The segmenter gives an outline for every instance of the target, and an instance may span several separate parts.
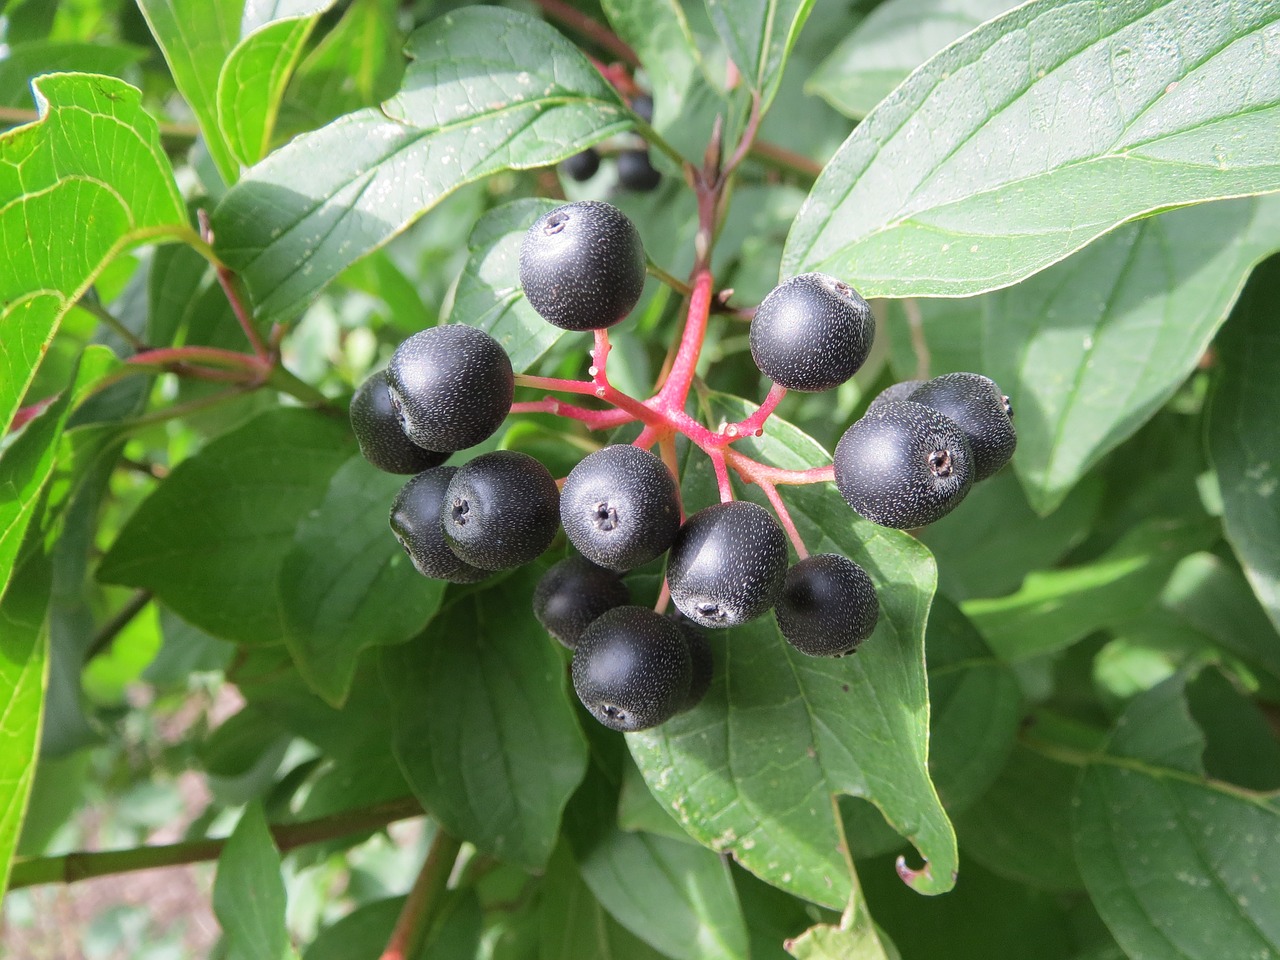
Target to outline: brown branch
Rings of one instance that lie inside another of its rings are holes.
[[[399,915],[396,925],[380,960],[407,960],[417,955],[429,931],[440,904],[440,900],[460,850],[461,843],[442,828],[438,827],[423,867],[416,880]]]
[[[535,0],[536,4],[549,16],[557,20],[591,40],[601,48],[608,51],[633,67],[641,67],[640,59],[633,49],[614,33],[602,24],[562,0]]]
[[[802,175],[810,179],[817,179],[824,167],[810,158],[799,153],[769,142],[757,140],[751,146],[750,155],[758,160],[776,168]]]
[[[130,599],[95,635],[84,657],[86,663],[108,648],[115,639],[152,600],[152,592],[145,590],[138,590]]]

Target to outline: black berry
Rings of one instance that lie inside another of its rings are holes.
[[[600,163],[600,155],[595,149],[589,148],[569,157],[560,164],[560,168],[565,175],[576,181],[581,182],[591,179],[599,169]]]
[[[725,628],[744,623],[767,612],[779,595],[787,569],[787,547],[785,534],[766,509],[748,501],[732,501],[713,505],[695,513],[682,525],[669,554],[667,580],[673,602],[686,616],[701,626]]]
[[[646,258],[637,228],[621,211],[609,204],[596,201],[583,201],[564,205],[545,214],[529,228],[522,243],[520,258],[520,283],[529,302],[544,319],[562,329],[580,331],[606,328],[622,320],[637,303],[645,284]]]
[[[475,458],[458,469],[445,492],[440,517],[445,539],[451,549],[467,563],[485,570],[511,569],[534,559],[548,548],[558,528],[559,492],[549,470],[534,458],[518,451],[495,451]]]
[[[654,110],[654,103],[651,96],[647,94],[639,94],[632,99],[630,103],[631,110],[642,120],[646,123],[651,124],[653,120]]]
[[[1016,447],[1016,432],[1012,421],[1013,411],[1008,398],[990,378],[974,373],[950,373],[925,382],[910,395],[911,400],[936,410],[956,422],[968,439],[973,455],[975,482],[991,476],[1009,461]]]
[[[441,466],[421,473],[411,479],[401,488],[392,505],[390,516],[391,529],[419,572],[428,577],[456,583],[475,583],[489,576],[491,571],[479,569],[459,559],[444,540],[440,522],[441,508],[446,488],[458,469],[451,466]]]
[[[773,289],[756,310],[751,323],[749,339],[751,352],[759,369],[774,382],[790,390],[813,392],[830,389],[847,381],[865,362],[874,338],[875,324],[869,305],[853,288],[841,281],[821,273],[809,273],[791,278]]]
[[[893,384],[881,391],[869,404],[865,412],[869,413],[887,403],[910,399],[912,393],[926,381],[912,379]]]
[[[932,409],[911,401],[896,401],[882,405],[850,426],[837,445],[834,457],[835,480],[841,495],[858,514],[880,525],[902,529],[918,527],[934,522],[949,513],[966,495],[972,483],[972,453],[963,432],[952,420]]]
[[[688,643],[673,621],[644,607],[621,606],[604,613],[586,629],[575,648],[571,668],[574,689],[584,706],[604,725],[619,731],[641,730],[661,724],[679,712],[688,694],[692,671]]]
[[[691,662],[691,678],[688,693],[680,708],[679,712],[683,713],[694,708],[705,698],[714,675],[714,660],[710,644],[704,631],[682,615],[677,613],[672,619],[681,631],[688,645]]]
[[[648,192],[658,188],[662,178],[661,174],[652,164],[648,149],[622,150],[615,158],[619,184],[626,189],[638,192]]]
[[[416,444],[430,450],[456,451],[478,444],[494,433],[510,411],[514,388],[513,368],[505,351],[496,340],[481,330],[463,325],[445,325],[418,332],[402,342],[393,355],[387,371],[390,398],[405,434]]]
[[[612,445],[587,456],[568,474],[561,495],[561,521],[571,543],[592,562],[616,570],[629,570],[656,558],[670,547],[681,524],[677,485],[664,463],[650,452],[630,445]]]
[[[873,583],[861,566],[838,554],[811,555],[798,562],[788,571],[782,592],[775,606],[775,615],[781,632],[786,640],[799,651],[810,656],[839,656],[856,650],[873,632],[878,619],[879,607]]]
[[[574,555],[558,562],[548,569],[539,582],[533,596],[533,611],[537,619],[552,637],[568,648],[574,648],[586,628],[605,611],[630,603],[630,593],[618,574],[595,565],[583,557]]]
[[[398,415],[391,403],[385,371],[378,371],[369,376],[354,394],[349,409],[350,421],[362,455],[371,465],[385,472],[396,474],[415,474],[441,464],[448,458],[448,453],[427,450],[414,444],[403,432]]]

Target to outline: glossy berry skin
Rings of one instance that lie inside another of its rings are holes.
[[[354,394],[349,409],[350,421],[362,455],[370,464],[382,471],[395,474],[416,474],[441,464],[447,459],[449,453],[430,451],[418,446],[408,439],[401,428],[398,414],[391,404],[385,371],[378,371],[369,376]]]
[[[925,381],[913,379],[893,384],[881,391],[870,403],[865,412],[870,413],[887,403],[910,399],[913,392],[925,383]]]
[[[389,394],[404,433],[416,444],[430,450],[450,452],[477,445],[495,432],[510,411],[514,388],[514,376],[509,357],[495,339],[479,329],[453,323],[421,331],[404,340],[395,351],[387,369]]]
[[[636,731],[659,725],[678,713],[688,695],[692,670],[688,644],[678,627],[666,617],[644,607],[624,606],[605,612],[586,629],[575,648],[571,666],[572,683],[582,704],[604,725],[618,731]]]
[[[645,281],[646,261],[640,236],[632,221],[612,205],[597,201],[582,201],[563,205],[542,216],[527,231],[520,251],[520,282],[526,297],[536,312],[553,325],[573,332],[608,328],[623,319],[638,302]]]
[[[652,164],[649,151],[644,149],[621,151],[615,159],[619,184],[625,189],[637,192],[649,192],[657,188],[661,183],[662,175]]]
[[[445,491],[457,470],[451,466],[442,466],[425,471],[410,479],[401,489],[393,502],[390,515],[390,525],[394,534],[420,573],[427,577],[457,583],[475,583],[491,575],[489,571],[476,568],[458,558],[445,542],[440,523],[440,513]]]
[[[862,567],[839,554],[820,554],[801,559],[789,570],[774,612],[781,632],[786,640],[801,653],[816,657],[837,657],[856,650],[873,632],[879,615],[879,606],[873,583]]]
[[[835,278],[819,273],[808,273],[791,278],[773,289],[755,311],[751,324],[749,338],[751,353],[759,369],[773,382],[790,390],[814,392],[830,389],[847,381],[865,362],[874,340],[875,324],[869,305],[852,287]]]
[[[714,659],[710,644],[704,631],[682,615],[677,614],[673,620],[682,633],[688,645],[691,662],[691,678],[688,693],[679,710],[681,713],[691,710],[700,704],[709,690],[714,674]]]
[[[574,181],[583,182],[592,178],[598,170],[600,165],[600,155],[594,148],[587,149],[571,156],[560,164],[560,168],[563,173]]]
[[[975,373],[950,373],[925,382],[911,394],[910,399],[938,411],[957,423],[966,435],[973,453],[975,482],[991,476],[1007,463],[1014,453],[1017,443],[1011,402],[991,379]]]
[[[533,595],[533,611],[536,618],[551,636],[567,648],[574,648],[586,628],[605,611],[630,603],[630,592],[617,573],[604,569],[576,554],[558,562],[548,569],[539,582]]]
[[[693,622],[703,627],[726,628],[745,623],[769,611],[781,590],[787,569],[787,542],[782,529],[765,508],[745,500],[714,504],[690,516],[679,531],[669,554],[667,580],[674,604]]]
[[[961,502],[972,484],[972,454],[961,428],[939,412],[912,401],[896,401],[882,405],[851,425],[838,443],[833,457],[836,486],[848,504],[863,517],[882,526],[905,529],[923,526],[942,518]]]
[[[458,469],[445,492],[440,517],[444,537],[450,548],[459,558],[476,567],[488,570],[512,569],[534,559],[548,548],[558,529],[559,492],[554,479],[546,467],[533,457],[517,451],[497,451],[478,456]]]
[[[560,518],[570,542],[589,560],[608,569],[627,571],[648,562],[669,549],[680,527],[680,508],[676,484],[665,464],[653,454],[628,444],[611,445],[584,458],[567,476],[561,495]]]

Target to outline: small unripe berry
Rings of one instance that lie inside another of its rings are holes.
[[[781,633],[794,648],[810,656],[839,656],[856,650],[873,632],[878,619],[879,607],[873,583],[861,566],[838,554],[821,554],[808,557],[798,562],[788,571],[782,592],[775,606],[775,614]]]
[[[874,340],[875,324],[869,305],[852,287],[840,280],[820,273],[809,273],[791,278],[773,289],[756,309],[751,323],[749,341],[753,358],[761,371],[774,382],[790,390],[813,392],[830,389],[847,381],[865,362]]]
[[[785,533],[765,508],[747,501],[731,501],[710,506],[690,516],[679,531],[669,554],[667,580],[673,602],[683,614],[702,627],[725,628],[744,623],[769,611],[780,592],[787,569],[787,547]]]
[[[622,732],[651,728],[671,718],[680,710],[688,695],[692,670],[688,642],[673,621],[644,607],[621,606],[604,613],[585,630],[575,649],[571,666],[572,683],[581,702],[603,725]]]
[[[898,401],[884,404],[850,426],[836,446],[834,458],[835,483],[847,503],[864,518],[883,526],[905,529],[923,526],[942,518],[963,500],[972,483],[972,454],[964,434],[953,421],[934,410],[912,401]]]
[[[645,281],[646,259],[639,232],[628,217],[612,205],[597,201],[583,201],[563,205],[543,215],[527,231],[520,250],[520,282],[527,300],[537,313],[553,325],[567,330],[580,331],[608,328],[623,319],[638,302]]]
[[[458,469],[445,492],[440,517],[444,538],[455,554],[471,565],[486,570],[512,569],[534,559],[548,548],[558,529],[559,492],[554,479],[546,467],[534,458],[521,452],[503,450],[478,456]]]
[[[440,522],[441,507],[446,489],[458,468],[450,466],[441,466],[423,472],[412,478],[401,488],[393,502],[390,515],[390,525],[394,534],[420,573],[427,577],[458,583],[475,583],[491,575],[490,571],[479,569],[459,559],[444,540]]]
[[[458,324],[430,328],[411,335],[395,350],[387,370],[391,406],[397,411],[404,433],[416,444],[430,450],[453,452],[478,444],[494,433],[509,413],[514,393],[514,374],[509,357],[495,339],[479,329]]]
[[[621,151],[615,159],[619,184],[626,189],[637,192],[648,192],[657,188],[661,183],[662,175],[652,164],[650,154],[647,149]]]
[[[574,648],[586,628],[605,611],[630,603],[630,592],[617,573],[598,566],[581,556],[573,555],[558,562],[548,569],[539,581],[533,596],[533,611],[537,619],[553,638],[569,649]]]
[[[655,559],[670,547],[680,526],[680,509],[676,483],[662,460],[647,451],[627,444],[617,444],[588,455],[568,474],[561,495],[561,521],[571,543],[592,562],[617,571],[629,570]]]
[[[1009,461],[1016,447],[1016,432],[1012,421],[1013,411],[1009,399],[990,378],[974,373],[949,373],[925,382],[910,395],[911,400],[936,410],[956,422],[965,434],[973,453],[975,482],[991,476]]]
[[[448,453],[427,450],[414,444],[403,432],[398,415],[391,403],[385,371],[377,371],[369,376],[354,394],[349,409],[350,421],[362,455],[371,465],[385,472],[396,474],[416,474],[441,464],[449,457]]]

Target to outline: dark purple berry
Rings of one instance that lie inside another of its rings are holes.
[[[936,410],[956,422],[968,439],[973,455],[975,482],[991,476],[1009,461],[1016,447],[1016,432],[1012,421],[1013,411],[1009,399],[990,378],[974,373],[949,373],[925,382],[910,395],[911,400]]]
[[[813,392],[830,389],[847,381],[865,362],[874,340],[875,324],[869,304],[846,283],[821,273],[809,273],[791,278],[773,289],[756,310],[751,323],[749,339],[751,352],[758,367],[769,379],[790,390]]]
[[[893,384],[881,391],[870,403],[865,412],[870,413],[887,403],[910,399],[910,395],[918,388],[923,385],[925,381],[912,379]]]
[[[600,155],[594,148],[587,149],[571,156],[560,164],[560,168],[565,175],[575,181],[582,182],[589,180],[596,174],[600,165]]]
[[[647,94],[639,94],[631,100],[630,105],[632,112],[647,124],[651,124],[653,120],[654,110],[654,103],[652,97]]]
[[[403,432],[398,415],[391,403],[385,371],[378,371],[369,376],[354,394],[349,409],[350,421],[362,455],[371,465],[385,472],[396,474],[415,474],[442,464],[450,455],[446,452],[430,451],[416,445]]]
[[[879,607],[873,583],[861,566],[836,553],[809,556],[793,565],[787,574],[782,592],[775,606],[775,615],[782,635],[797,650],[811,657],[839,656],[856,650],[873,632],[878,619]]]
[[[657,188],[661,182],[662,175],[652,164],[648,149],[622,150],[615,159],[619,184],[627,190],[639,192],[648,192]]]
[[[692,670],[689,691],[679,710],[682,713],[692,709],[699,705],[709,690],[714,673],[714,659],[710,644],[705,633],[702,629],[682,615],[677,613],[672,619],[683,634],[688,644]]]
[[[534,559],[548,548],[558,529],[559,492],[554,479],[546,467],[533,457],[517,451],[496,451],[478,456],[458,469],[445,492],[440,515],[444,538],[455,554],[471,565],[488,570],[512,569]]]
[[[490,571],[479,569],[459,559],[445,542],[440,523],[440,513],[445,491],[457,470],[451,466],[441,466],[421,473],[409,480],[398,493],[391,507],[390,525],[394,534],[419,572],[428,577],[456,583],[475,583],[491,575]]]
[[[537,619],[553,638],[569,649],[574,648],[586,628],[605,611],[630,603],[630,592],[617,573],[595,565],[583,557],[574,555],[557,562],[541,577],[533,596],[533,611]]]

